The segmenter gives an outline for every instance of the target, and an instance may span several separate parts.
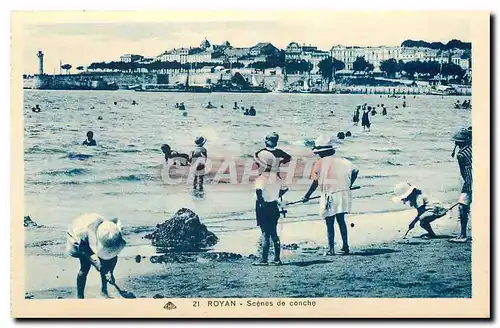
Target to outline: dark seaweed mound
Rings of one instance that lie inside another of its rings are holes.
[[[162,223],[157,225],[155,231],[144,237],[152,240],[152,245],[162,251],[189,252],[204,250],[214,245],[218,242],[218,238],[214,233],[209,231],[205,225],[201,223],[199,217],[192,210],[185,208],[181,208],[172,218]]]

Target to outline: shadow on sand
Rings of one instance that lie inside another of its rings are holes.
[[[370,256],[386,254],[391,253],[399,252],[399,251],[387,248],[370,248],[372,249],[359,250],[361,251],[354,252],[349,255],[353,256]]]
[[[291,265],[303,267],[313,265],[320,264],[324,264],[331,263],[334,261],[324,260],[314,260],[310,261],[292,262],[285,263],[282,265]]]
[[[428,234],[423,234],[418,236],[414,236],[411,238],[420,239],[428,240],[437,239],[447,239],[454,238],[454,236],[448,235],[437,235],[431,238],[428,237]]]

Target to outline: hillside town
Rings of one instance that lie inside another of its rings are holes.
[[[455,40],[449,41],[450,46],[443,45],[438,47],[427,44],[415,44],[411,42],[405,42],[400,46],[387,46],[365,47],[336,45],[328,50],[320,50],[317,46],[291,42],[283,49],[276,48],[272,43],[262,42],[250,47],[233,47],[228,40],[219,45],[213,44],[205,38],[199,46],[178,48],[167,50],[155,57],[147,57],[137,54],[125,54],[120,57],[119,62],[99,63],[93,63],[88,66],[88,71],[98,71],[129,70],[144,72],[161,69],[198,69],[230,68],[252,70],[274,70],[278,75],[285,66],[292,69],[291,74],[295,72],[317,74],[323,70],[320,63],[324,61],[333,61],[340,62],[340,73],[347,73],[357,71],[355,63],[358,58],[363,58],[369,64],[365,69],[374,73],[386,72],[391,73],[383,65],[384,61],[393,60],[405,63],[416,61],[425,62],[434,62],[459,66],[466,73],[470,73],[471,65],[471,45]],[[171,63],[171,65],[163,65],[159,63]]]
[[[117,84],[113,88],[138,89],[145,91],[178,91],[181,84],[186,92],[189,84],[192,92],[195,85],[204,87],[196,89],[203,92],[210,90],[266,92],[270,91],[291,92],[304,92],[393,93],[425,93],[437,86],[454,84],[465,90],[465,94],[470,93],[472,71],[471,50],[471,43],[453,40],[446,43],[406,40],[398,46],[356,46],[334,45],[328,50],[323,50],[314,45],[290,42],[283,50],[268,42],[261,42],[249,47],[235,47],[228,41],[216,44],[204,38],[198,46],[191,46],[169,49],[153,57],[128,53],[108,62],[94,62],[86,66],[76,66],[77,74],[72,74],[72,65],[68,63],[61,64],[60,75],[71,76],[70,80],[74,80],[75,76],[100,76],[109,83]],[[42,85],[51,85],[49,77],[44,77]],[[445,88],[439,92],[457,93],[456,88],[452,91]],[[120,78],[110,79],[115,74],[120,74]],[[38,75],[45,75],[41,68]],[[363,89],[359,86],[372,87]]]

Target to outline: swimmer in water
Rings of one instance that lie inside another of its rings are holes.
[[[361,106],[359,105],[358,105],[354,113],[353,118],[354,125],[358,126],[357,125],[359,124],[360,110]]]
[[[36,113],[42,112],[41,111],[41,109],[37,103],[35,106],[35,107],[32,108],[32,111]]]
[[[368,108],[363,110],[362,119],[362,125],[365,131],[366,129],[370,130],[371,122],[370,124],[369,118],[369,114],[372,109],[371,110],[371,106],[368,106]]]
[[[85,140],[82,144],[82,145],[89,146],[95,146],[97,145],[95,140],[93,138],[94,135],[92,131],[88,131],[87,134],[87,140]]]

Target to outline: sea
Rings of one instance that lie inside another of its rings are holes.
[[[309,143],[320,135],[336,136],[339,131],[353,133],[338,147],[336,156],[348,158],[360,171],[356,184],[362,188],[353,192],[353,213],[374,215],[407,210],[406,206],[391,202],[393,185],[400,182],[411,182],[442,204],[453,204],[460,192],[462,182],[457,162],[451,155],[454,145],[451,139],[454,132],[471,125],[471,110],[454,109],[454,103],[470,98],[455,96],[407,95],[405,99],[384,95],[292,94],[279,93],[257,94],[215,93],[207,94],[185,93],[154,93],[127,91],[57,91],[25,90],[23,107],[24,131],[24,213],[40,224],[65,229],[76,216],[88,212],[96,212],[108,217],[119,217],[126,228],[152,227],[168,219],[182,207],[192,208],[215,234],[255,228],[255,200],[253,184],[206,183],[204,194],[193,194],[189,183],[177,185],[166,185],[161,176],[164,159],[160,148],[165,142],[180,152],[188,152],[193,148],[195,136],[202,135],[209,141],[205,145],[210,158],[248,159],[262,147],[264,136],[273,131],[279,134],[279,147],[296,157],[313,158]],[[289,206],[286,221],[318,220],[318,204],[312,201],[307,204]],[[377,108],[378,114],[371,117],[371,131],[365,131],[359,126],[353,126],[352,117],[355,107],[366,103]],[[292,185],[286,198],[289,202],[301,199],[308,185]],[[232,109],[235,102],[244,107],[254,106],[257,112],[255,117],[245,116],[241,109]],[[82,147],[87,131],[93,131],[97,147]],[[185,102],[187,115],[175,108],[175,103]],[[388,116],[381,116],[381,103],[388,108]],[[41,109],[40,114],[30,111],[37,103]],[[219,108],[205,109],[209,101]]]

